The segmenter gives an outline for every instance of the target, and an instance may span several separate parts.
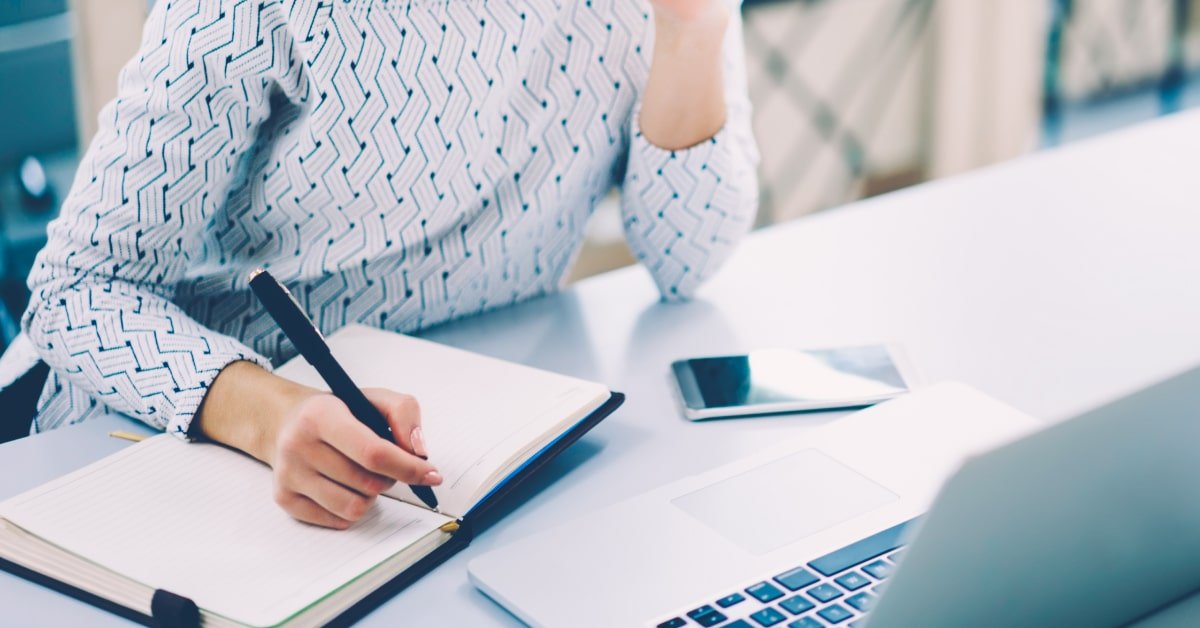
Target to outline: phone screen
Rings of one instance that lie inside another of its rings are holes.
[[[690,370],[702,408],[724,408],[746,406],[865,400],[876,400],[906,391],[907,387],[886,346],[869,346],[807,351],[774,349],[755,351],[747,355],[689,359],[678,364]],[[698,407],[689,399],[689,406]]]

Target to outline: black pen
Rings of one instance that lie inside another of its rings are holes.
[[[330,388],[331,392],[347,406],[353,416],[380,437],[392,443],[396,442],[387,420],[354,383],[332,354],[322,335],[300,307],[288,290],[274,279],[266,270],[258,269],[250,275],[249,285],[263,306],[303,357],[318,373]],[[439,502],[429,486],[409,485],[411,489],[420,500],[436,512]]]

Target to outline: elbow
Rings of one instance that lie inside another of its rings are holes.
[[[47,327],[47,320],[54,314],[46,306],[50,301],[46,293],[36,290],[31,296],[28,304],[20,320],[20,331],[28,337],[32,339],[40,338]]]
[[[702,270],[694,269],[688,265],[673,268],[671,272],[662,272],[667,269],[660,268],[651,273],[660,293],[660,301],[664,303],[685,303],[694,299],[702,286],[724,261],[722,255],[721,259],[711,259],[704,262]]]
[[[26,282],[29,294],[29,300],[20,322],[21,331],[28,337],[36,340],[44,337],[57,325],[63,324],[64,309],[81,281],[79,269],[67,264],[69,246],[62,245],[55,237],[56,224],[51,223],[48,244],[38,253]]]
[[[684,286],[674,286],[666,287],[660,286],[660,301],[664,303],[685,303],[694,299],[699,287],[699,282]]]
[[[663,263],[652,272],[663,302],[685,302],[694,299],[701,287],[707,283],[725,266],[747,234],[753,221],[753,212],[749,212],[749,217],[735,223],[728,223],[711,236],[712,246],[705,249],[693,248],[689,257],[686,261],[676,255],[672,256],[670,263]]]
[[[70,360],[65,340],[71,327],[66,313],[73,296],[62,290],[41,290],[33,293],[20,321],[20,332],[27,340],[29,345],[42,361],[54,368],[66,363]]]

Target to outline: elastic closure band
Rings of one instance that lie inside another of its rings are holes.
[[[200,612],[196,604],[190,599],[161,589],[154,591],[151,606],[151,612],[154,626],[162,628],[200,628]]]

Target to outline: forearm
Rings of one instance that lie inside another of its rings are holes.
[[[729,9],[722,3],[713,3],[708,9],[685,19],[662,10],[655,10],[655,46],[649,75],[642,100],[640,122],[642,134],[654,145],[670,150],[684,149],[709,139],[721,129],[726,119],[725,91],[721,68],[724,36],[729,23]]]
[[[668,26],[660,26],[660,34],[667,32],[666,46],[658,48],[654,60],[653,88],[643,95],[642,134],[632,138],[622,192],[622,214],[627,242],[654,279],[665,300],[687,299],[719,268],[752,225],[757,205],[757,152],[751,128],[751,108],[747,91],[740,14],[729,10],[719,28],[709,21],[677,37]],[[713,5],[728,6],[719,0],[706,7],[696,0],[652,0],[656,11],[695,25],[693,18],[707,14]],[[675,143],[667,142],[663,132],[676,129]]]
[[[344,529],[365,516],[378,496],[399,481],[412,485],[436,486],[443,482],[435,467],[422,458],[427,454],[420,432],[419,406],[413,397],[381,389],[364,389],[364,393],[386,418],[396,441],[390,445],[355,418],[341,401],[329,394],[288,381],[250,362],[231,362],[219,374],[205,398],[194,426],[206,437],[244,451],[272,467],[275,501],[294,518],[316,525]]]
[[[21,326],[44,361],[60,376],[104,406],[181,437],[187,434],[198,409],[214,378],[228,364],[239,360],[270,364],[261,356],[235,339],[207,329],[155,289],[85,270],[81,263],[120,264],[120,259],[87,244],[52,236],[30,276],[33,296]],[[80,263],[72,266],[62,263],[63,257]]]

